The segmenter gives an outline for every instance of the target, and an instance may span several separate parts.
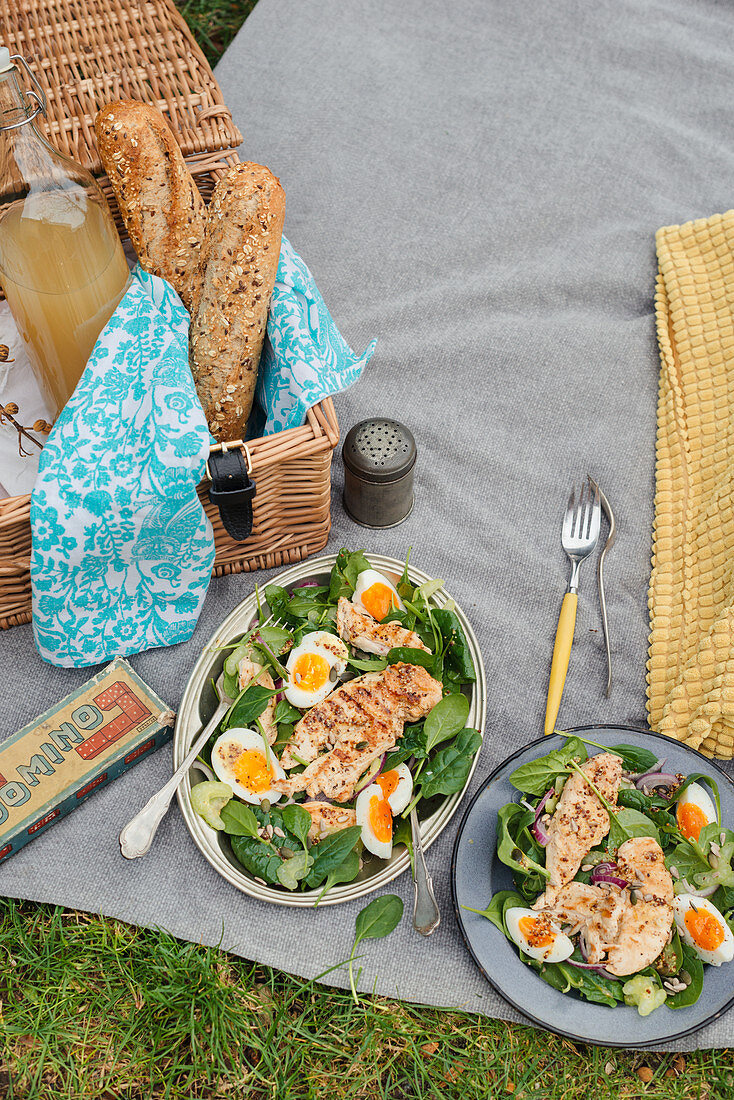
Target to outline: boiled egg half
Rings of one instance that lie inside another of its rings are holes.
[[[352,601],[356,607],[366,612],[376,620],[381,622],[393,609],[403,610],[404,606],[395,588],[385,576],[374,570],[368,569],[363,571],[358,575]]]
[[[550,963],[560,962],[570,957],[574,949],[572,942],[547,915],[528,908],[515,907],[507,910],[504,916],[508,934],[521,950],[530,957]]]
[[[673,900],[674,919],[681,939],[694,950],[702,962],[717,966],[734,959],[734,934],[721,913],[708,899],[688,894],[679,894]]]
[[[686,839],[698,840],[701,830],[708,824],[716,823],[717,819],[714,803],[702,785],[693,782],[685,790],[676,804],[676,819],[679,830]]]
[[[212,767],[217,777],[221,782],[229,784],[235,794],[244,801],[256,805],[266,799],[273,803],[281,798],[282,792],[272,787],[273,780],[285,778],[285,774],[276,757],[259,732],[243,728],[232,728],[219,736],[212,749]]]
[[[413,789],[413,783],[410,771],[405,763],[401,763],[396,767],[377,776],[374,783],[381,789],[383,798],[387,800],[393,815],[401,813],[409,804]]]
[[[358,794],[355,806],[357,825],[361,826],[361,840],[367,850],[383,859],[389,859],[392,853],[393,816],[390,804],[378,782],[371,784]]]
[[[315,631],[304,636],[300,644],[291,650],[286,665],[288,678],[284,685],[285,696],[292,705],[301,709],[309,708],[324,700],[336,687],[339,677],[346,667],[348,656],[347,648],[340,638],[326,631]]]

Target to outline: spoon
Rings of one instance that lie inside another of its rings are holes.
[[[123,828],[120,834],[119,839],[122,855],[128,859],[140,858],[149,851],[158,828],[169,807],[174,795],[184,776],[230,707],[232,702],[224,693],[222,674],[215,682],[220,701],[215,712],[196,740],[180,765],[169,780]]]
[[[420,825],[415,807],[410,814],[411,829],[414,858],[414,904],[413,923],[415,930],[427,938],[440,924],[440,912],[434,894],[432,880],[427,868],[420,833]]]

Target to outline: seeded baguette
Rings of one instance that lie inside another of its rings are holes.
[[[206,207],[183,158],[181,151],[163,115],[156,109],[144,103],[124,100],[109,104],[99,111],[94,122],[100,157],[108,176],[130,239],[144,269],[167,280],[177,291],[187,309],[191,308],[198,271],[199,252],[205,229]]]
[[[191,367],[198,394],[212,434],[221,441],[243,438],[253,401],[270,300],[277,272],[285,210],[285,193],[277,178],[265,167],[251,162],[234,165],[218,183],[210,201],[195,286],[190,335]]]

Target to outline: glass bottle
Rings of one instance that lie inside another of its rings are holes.
[[[90,173],[51,146],[33,122],[41,111],[45,112],[45,95],[24,59],[0,46],[0,282],[50,410],[55,418],[73,392],[99,335],[126,290],[131,274],[105,197]],[[23,91],[15,61],[23,65],[37,91]]]

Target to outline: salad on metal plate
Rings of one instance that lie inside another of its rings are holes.
[[[472,910],[489,919],[519,950],[520,958],[552,986],[606,1006],[631,1005],[643,1016],[661,1006],[677,1009],[695,1004],[704,989],[704,964],[719,966],[734,959],[734,831],[721,823],[719,792],[714,778],[702,773],[672,775],[650,750],[623,744],[608,747],[571,735],[562,747],[517,768],[508,778],[521,796],[500,808],[497,825],[497,857],[513,871],[514,889],[496,892],[486,910]],[[587,746],[603,750],[589,756]]]
[[[431,814],[438,799],[462,790],[482,741],[479,731],[467,727],[475,670],[467,640],[451,600],[437,608],[433,599],[444,583],[437,579],[415,586],[409,579],[408,562],[397,584],[371,567],[363,551],[340,550],[327,583],[304,580],[290,590],[268,584],[248,633],[229,645],[220,686],[231,705],[199,760],[216,778],[192,786],[191,806],[213,828],[228,833],[235,859],[260,882],[290,891],[320,890],[319,898],[335,884],[354,881],[367,861],[391,858],[394,845],[405,844],[412,856],[409,814],[413,807]]]

